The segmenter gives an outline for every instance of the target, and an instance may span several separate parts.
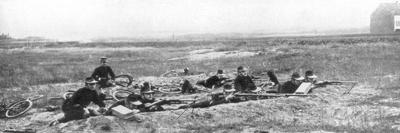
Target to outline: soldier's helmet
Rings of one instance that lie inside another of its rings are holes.
[[[143,94],[150,94],[155,92],[153,91],[151,86],[149,82],[145,81],[147,82],[144,82],[142,87],[141,88],[140,93]]]
[[[102,56],[100,59],[101,64],[102,63],[106,63],[108,58],[106,56]]]

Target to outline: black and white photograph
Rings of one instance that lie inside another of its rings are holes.
[[[0,132],[9,133],[400,133],[400,0],[395,0],[0,0]]]

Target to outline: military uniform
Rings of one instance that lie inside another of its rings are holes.
[[[107,87],[111,86],[110,85],[108,82],[110,78],[113,80],[115,79],[115,75],[113,71],[110,66],[104,64],[100,66],[95,69],[91,77],[98,81],[99,81],[99,83],[102,88]]]
[[[234,87],[236,91],[241,92],[248,92],[252,90],[255,90],[257,88],[254,82],[253,81],[251,76],[245,75],[247,76],[241,75],[239,75],[235,78],[234,83]]]
[[[96,104],[101,107],[105,107],[105,103],[101,100],[97,92],[86,87],[82,88],[81,88],[73,94],[73,96],[69,99],[65,100],[62,106],[62,110],[64,113],[64,117],[58,120],[60,122],[67,122],[72,120],[76,120],[83,119],[84,117],[84,112],[85,114],[84,108],[85,108],[92,102]]]
[[[208,107],[225,103],[234,103],[242,101],[244,101],[238,97],[234,96],[233,94],[227,95],[223,93],[215,93],[210,95],[212,96],[204,99],[202,99],[192,104],[184,105],[179,107],[180,109],[187,108],[203,108]],[[232,92],[234,91],[233,89]]]
[[[301,84],[302,81],[303,83],[304,77],[300,76],[297,72],[294,72],[291,77],[291,81],[288,81],[286,82],[282,85],[279,93],[294,93]]]
[[[189,84],[191,83],[187,80],[184,80],[181,88],[181,92],[182,94],[187,93],[194,93],[196,89],[194,88],[192,84]]]
[[[297,85],[290,81],[285,82],[283,85],[282,84],[280,91],[281,89],[280,93],[294,93],[297,89],[299,86],[300,85]]]

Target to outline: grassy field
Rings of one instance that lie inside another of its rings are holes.
[[[16,44],[8,42],[0,42],[1,51],[0,56],[2,60],[0,64],[0,87],[19,87],[50,83],[56,83],[75,82],[83,79],[91,74],[93,70],[98,65],[98,57],[105,56],[112,58],[110,64],[117,74],[130,74],[136,77],[153,75],[157,76],[171,69],[179,69],[188,67],[195,71],[214,71],[218,68],[225,69],[233,69],[240,65],[249,66],[257,72],[267,69],[276,69],[278,73],[282,73],[286,74],[295,71],[304,71],[307,69],[312,69],[324,76],[328,76],[334,78],[356,78],[390,74],[394,73],[398,70],[390,67],[399,65],[397,61],[399,51],[395,44],[399,43],[400,39],[395,37],[325,37],[303,38],[276,38],[254,39],[244,39],[217,41],[175,42],[98,43],[86,43],[82,44],[74,42],[70,43],[44,43]],[[168,61],[168,59],[185,55],[192,50],[200,49],[211,48],[220,51],[228,51],[237,50],[263,52],[264,55],[254,57],[238,58],[226,58],[213,60],[195,61],[182,60],[172,61]]]
[[[241,65],[250,67],[253,75],[260,75],[267,70],[275,70],[278,76],[286,78],[293,72],[303,73],[307,70],[314,70],[320,79],[333,80],[350,80],[359,81],[359,86],[355,94],[338,101],[338,97],[331,97],[327,94],[337,95],[331,90],[326,92],[322,91],[320,96],[328,100],[327,104],[316,99],[287,99],[245,102],[235,105],[230,104],[198,111],[196,117],[201,117],[201,120],[186,118],[182,120],[175,120],[171,121],[165,120],[155,121],[167,117],[176,117],[176,114],[171,116],[165,116],[165,113],[155,113],[151,120],[155,123],[149,123],[151,128],[173,128],[164,125],[171,122],[181,123],[188,120],[190,124],[183,126],[174,126],[187,130],[200,130],[201,132],[228,131],[238,132],[246,130],[242,127],[266,130],[274,130],[291,132],[296,131],[315,131],[320,130],[340,132],[394,132],[398,131],[390,127],[400,117],[399,113],[386,114],[385,109],[398,109],[398,104],[400,83],[398,78],[400,70],[400,38],[393,36],[335,36],[331,37],[287,37],[219,40],[211,41],[147,42],[123,43],[79,43],[75,42],[65,43],[15,44],[8,42],[0,42],[0,85],[3,98],[14,98],[29,95],[35,93],[45,94],[49,96],[56,96],[68,89],[80,86],[75,84],[91,74],[93,70],[98,64],[98,58],[102,56],[110,57],[110,65],[116,74],[129,74],[137,78],[144,76],[158,76],[169,70],[189,67],[191,71],[204,72],[213,72],[217,69],[232,70]],[[189,55],[189,52],[197,49],[213,49],[217,51],[246,51],[262,53],[254,56],[237,58],[233,57],[208,60],[167,60],[169,59]],[[296,107],[305,108],[307,113],[297,116],[290,112]],[[352,108],[349,114],[343,114],[346,118],[342,118],[334,112],[329,112],[330,109],[342,111]],[[339,126],[322,114],[330,114],[336,117],[340,117]],[[215,121],[222,118],[227,118],[226,113],[230,113],[233,117],[230,123]],[[71,83],[74,85],[51,85],[56,83]],[[252,113],[247,116],[241,116],[246,111]],[[226,112],[224,108],[232,109],[232,112]],[[258,116],[264,116],[263,119],[255,119]],[[278,104],[295,103],[284,106]],[[275,112],[265,112],[265,110],[274,110]],[[277,114],[283,118],[272,117]],[[369,124],[377,121],[377,124]],[[255,121],[250,120],[253,116]],[[299,121],[297,124],[292,121]]]

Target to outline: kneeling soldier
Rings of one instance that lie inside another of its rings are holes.
[[[91,78],[86,78],[85,85],[85,87],[78,89],[73,95],[70,99],[66,99],[63,104],[62,106],[62,110],[64,113],[64,117],[55,121],[54,121],[49,125],[53,125],[58,123],[58,122],[62,123],[74,120],[84,119],[85,117],[85,111],[84,109],[92,102],[96,104],[100,107],[99,112],[104,112],[105,110],[105,104],[101,99],[98,94],[96,90],[99,86],[95,80]]]

